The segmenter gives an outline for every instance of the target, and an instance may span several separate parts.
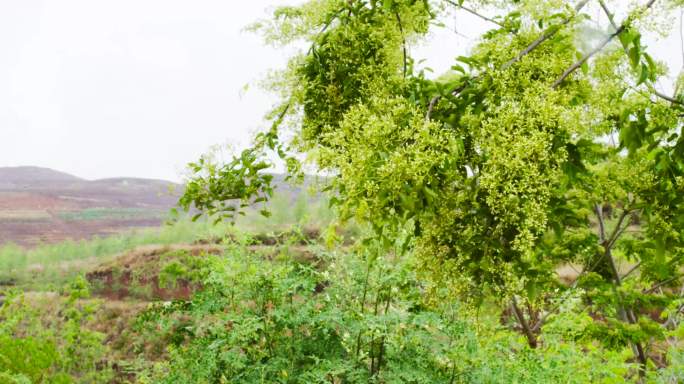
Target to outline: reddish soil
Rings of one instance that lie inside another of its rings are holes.
[[[96,235],[103,236],[138,227],[156,227],[162,224],[162,219],[176,203],[181,189],[173,183],[156,180],[123,178],[89,181],[48,169],[31,167],[7,168],[0,167],[0,244],[12,242],[28,248],[43,243],[55,243],[70,239],[77,240],[88,239]],[[87,218],[78,215],[90,209],[111,210],[137,210],[144,213],[131,217],[112,218],[104,217]],[[176,188],[176,193],[169,193],[170,189]],[[65,221],[64,216],[68,214],[71,219]]]
[[[9,222],[0,220],[0,245],[4,243],[13,243],[25,247],[31,247],[43,244],[52,244],[68,240],[86,240],[96,236],[107,236],[136,228],[157,227],[161,225],[162,221],[158,219],[137,219],[135,220],[90,221],[73,221],[67,223],[53,220],[37,221],[17,221]]]
[[[0,211],[29,210],[73,210],[82,208],[74,201],[69,201],[55,196],[26,192],[4,192],[0,191]]]
[[[175,251],[184,251],[195,258],[207,254],[219,254],[224,251],[221,247],[214,245],[174,245],[172,246],[144,246],[118,256],[111,262],[103,265],[86,275],[87,280],[95,287],[95,293],[110,300],[146,299],[159,300],[190,299],[192,293],[200,288],[199,284],[180,278],[172,288],[160,285],[159,274],[162,263],[160,259],[164,254]],[[141,275],[139,271],[147,271]]]

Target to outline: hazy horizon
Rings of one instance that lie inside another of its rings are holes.
[[[33,166],[46,167],[87,179],[118,177],[138,177],[179,181],[184,164],[196,159],[213,145],[228,143],[240,148],[248,143],[252,132],[263,126],[263,117],[277,99],[253,85],[271,69],[282,68],[289,53],[263,45],[260,36],[242,31],[246,25],[268,15],[267,9],[277,5],[302,3],[298,1],[261,0],[236,4],[218,0],[122,0],[115,2],[96,0],[25,0],[0,3],[0,166]],[[448,27],[433,36],[424,46],[411,48],[417,59],[430,57],[429,65],[438,74],[449,68],[454,57],[465,54],[473,43],[468,38],[491,26],[469,14],[459,11]],[[666,39],[649,43],[653,56],[668,63],[672,75],[676,75],[681,65],[679,30]]]

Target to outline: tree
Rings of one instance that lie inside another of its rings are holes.
[[[278,7],[272,20],[255,25],[271,43],[284,44],[305,40],[311,49],[293,58],[287,68],[273,78],[272,88],[283,96],[283,103],[273,110],[271,129],[256,136],[255,145],[216,176],[205,177],[201,167],[182,201],[186,208],[194,205],[220,217],[234,217],[234,209],[226,200],[238,198],[245,204],[270,194],[270,188],[253,164],[273,150],[286,160],[291,176],[302,173],[296,155],[305,154],[321,170],[335,175],[329,187],[342,220],[353,218],[371,226],[376,237],[389,245],[409,231],[406,246],[413,252],[432,287],[448,287],[460,299],[476,303],[494,299],[507,306],[533,349],[544,326],[552,321],[567,292],[579,292],[594,322],[576,332],[613,346],[631,344],[643,373],[649,366],[649,344],[665,335],[667,329],[655,315],[670,307],[669,317],[681,311],[681,299],[673,288],[680,285],[684,250],[684,139],[681,134],[684,99],[681,87],[670,97],[654,88],[667,69],[648,54],[640,33],[652,25],[667,25],[667,19],[656,16],[655,7],[671,10],[682,7],[682,1],[650,0],[627,10],[625,20],[617,20],[607,1],[503,0],[458,1],[376,0],[314,0],[297,7]],[[458,57],[451,71],[433,81],[410,58],[408,47],[428,34],[431,29],[458,7],[479,16],[493,25],[467,57]],[[559,283],[556,271],[560,266],[577,266],[581,272],[568,284]],[[591,20],[586,11],[593,7],[605,13],[600,20]]]

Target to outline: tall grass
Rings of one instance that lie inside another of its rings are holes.
[[[191,222],[187,220],[182,220],[172,225],[168,225],[157,228],[140,229],[106,237],[98,237],[88,240],[75,241],[69,240],[55,244],[47,244],[28,249],[12,244],[5,245],[0,248],[0,285],[13,284],[35,286],[47,283],[54,283],[58,284],[107,257],[144,245],[157,244],[164,245],[176,243],[185,243],[208,237],[223,237],[230,229],[228,224],[211,225],[208,221]]]
[[[77,274],[87,271],[108,258],[139,246],[156,244],[161,245],[193,242],[200,239],[221,239],[234,230],[229,223],[212,224],[213,220],[199,220],[195,222],[186,219],[157,228],[140,229],[105,237],[96,237],[89,240],[74,241],[70,240],[55,244],[47,244],[28,249],[12,244],[0,245],[0,287],[4,285],[18,285],[25,289],[48,289],[60,285]],[[275,196],[266,206],[273,214],[269,217],[264,217],[259,214],[257,209],[249,211],[245,217],[240,217],[236,223],[239,230],[247,232],[274,232],[283,231],[293,226],[308,227],[321,227],[326,225],[334,218],[326,200],[301,193],[296,195],[281,194]]]

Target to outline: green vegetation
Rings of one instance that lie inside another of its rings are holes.
[[[213,226],[205,221],[193,223],[185,220],[157,229],[144,229],[128,233],[93,239],[88,241],[68,241],[57,244],[42,245],[28,250],[12,244],[0,247],[0,285],[17,285],[25,289],[42,289],[59,287],[85,270],[92,268],[105,260],[122,252],[144,245],[158,244],[162,245],[189,242],[211,236],[220,238],[226,234],[227,226]]]
[[[146,219],[162,219],[166,216],[166,212],[156,211],[147,209],[135,208],[89,208],[83,210],[72,212],[67,211],[59,212],[59,218],[66,221],[78,221],[101,220],[128,220],[145,218]]]
[[[318,383],[336,382],[355,383],[492,383],[509,382],[532,383],[618,383],[636,375],[638,364],[628,361],[629,347],[596,345],[589,326],[592,318],[577,309],[583,305],[580,295],[568,298],[561,309],[545,326],[538,348],[533,349],[515,328],[511,314],[501,313],[493,298],[475,309],[451,299],[447,290],[426,296],[411,253],[402,253],[399,242],[388,251],[379,244],[330,250],[315,242],[303,247],[301,237],[284,238],[281,245],[255,247],[257,237],[236,233],[219,254],[191,254],[186,251],[168,251],[150,259],[149,255],[118,262],[119,267],[137,261],[130,271],[149,280],[130,279],[120,303],[110,300],[93,300],[83,279],[77,279],[58,294],[21,294],[11,291],[0,311],[0,368],[0,383],[78,383],[101,382],[174,383],[186,382],[209,383]],[[171,291],[186,279],[197,284],[193,297],[167,301],[138,302],[152,276],[159,276],[160,285]],[[650,370],[646,380],[653,383],[676,383],[684,370],[683,354],[673,347],[667,368]],[[111,295],[91,279],[94,295]]]
[[[113,371],[107,366],[103,366],[101,362],[105,355],[104,334],[89,329],[87,325],[92,319],[97,306],[83,300],[90,296],[87,282],[83,279],[76,279],[65,288],[61,295],[30,296],[11,291],[0,309],[0,383],[7,384],[47,383],[62,384],[77,382],[89,383],[94,382],[108,382],[113,376]]]
[[[563,323],[544,336],[544,348],[531,350],[520,335],[501,326],[492,307],[484,305],[476,321],[475,314],[456,302],[437,296],[431,301],[426,300],[410,257],[392,253],[385,257],[369,252],[361,254],[312,248],[314,264],[294,261],[287,253],[274,262],[246,251],[240,244],[231,244],[224,257],[214,258],[211,262],[204,291],[188,302],[157,306],[147,311],[140,324],[143,332],[170,340],[168,357],[144,371],[140,382],[178,383],[183,382],[211,383],[230,382],[326,383],[335,382],[360,383],[429,383],[474,382],[577,383],[614,382],[635,369],[634,364],[625,363],[621,353],[594,347],[588,354],[583,350],[590,344],[569,338]]]
[[[144,245],[168,245],[182,243],[192,243],[203,239],[219,242],[234,231],[229,224],[214,224],[209,220],[198,220],[194,222],[187,219],[180,219],[158,229],[142,229],[105,237],[98,237],[85,241],[67,241],[57,244],[47,244],[28,249],[12,244],[0,245],[0,286],[7,285],[17,286],[23,289],[57,289],[84,271],[89,270],[119,254]],[[241,222],[241,228],[263,233],[276,233],[287,231],[293,225],[305,227],[309,226],[320,228],[325,226],[333,220],[333,214],[326,199],[320,198],[313,199],[307,193],[294,196],[276,193],[269,205],[273,213],[272,217],[264,218],[255,209],[249,210]]]
[[[11,291],[0,315],[0,352],[0,378],[12,383],[40,382],[229,383],[681,383],[684,376],[684,82],[680,78],[671,97],[655,89],[667,70],[649,55],[641,34],[670,26],[669,19],[655,12],[655,0],[625,4],[618,14],[610,1],[504,0],[311,0],[299,6],[276,8],[273,19],[254,25],[272,44],[308,44],[310,48],[294,58],[269,84],[283,99],[271,115],[272,128],[256,135],[254,145],[223,165],[206,156],[189,166],[194,174],[179,202],[200,224],[179,223],[182,235],[169,226],[169,241],[195,240],[200,233],[211,248],[173,247],[133,252],[102,264],[86,275],[101,303],[67,289],[58,302],[35,313],[15,304],[25,296]],[[466,7],[493,24],[466,57],[458,57],[450,72],[434,80],[416,67],[408,49],[450,16],[450,10]],[[305,164],[329,176],[322,187],[329,198],[315,203],[274,195],[273,175],[266,173],[274,152],[286,163],[289,180],[301,181]],[[108,254],[143,242],[132,237],[99,253],[86,243],[55,253],[5,251],[11,276],[39,260],[45,263]],[[666,10],[682,10],[682,0],[660,0]],[[239,230],[226,227],[222,220],[234,221],[244,214]],[[35,351],[36,364],[26,364],[26,351]],[[66,323],[35,322],[30,319],[64,319]],[[85,338],[72,336],[81,328]]]
[[[684,309],[681,282],[684,272],[684,78],[681,74],[671,97],[655,89],[659,80],[664,80],[668,68],[651,57],[641,35],[671,27],[672,23],[655,9],[682,10],[681,0],[654,0],[619,6],[608,1],[502,0],[498,1],[320,0],[275,10],[273,18],[253,26],[275,45],[308,43],[309,49],[296,56],[268,84],[283,100],[271,113],[272,128],[256,135],[254,145],[223,165],[203,159],[191,165],[195,175],[180,202],[186,208],[195,207],[209,214],[234,219],[240,208],[269,199],[271,192],[270,177],[260,171],[269,167],[269,154],[275,151],[286,164],[290,178],[299,178],[304,165],[297,159],[305,159],[318,170],[334,176],[327,187],[341,223],[351,219],[371,229],[363,244],[380,243],[386,252],[396,242],[415,258],[414,266],[427,298],[448,291],[447,299],[475,309],[491,302],[509,313],[531,349],[540,348],[554,319],[572,297],[582,303],[574,308],[573,335],[610,348],[629,348],[640,372],[622,376],[638,381],[677,358],[663,349],[664,343],[682,349],[682,340],[669,333]],[[492,28],[480,36],[468,56],[457,57],[449,72],[434,80],[416,66],[408,48],[448,18],[450,10],[462,8],[488,21]],[[567,266],[578,270],[564,285],[556,271]]]

